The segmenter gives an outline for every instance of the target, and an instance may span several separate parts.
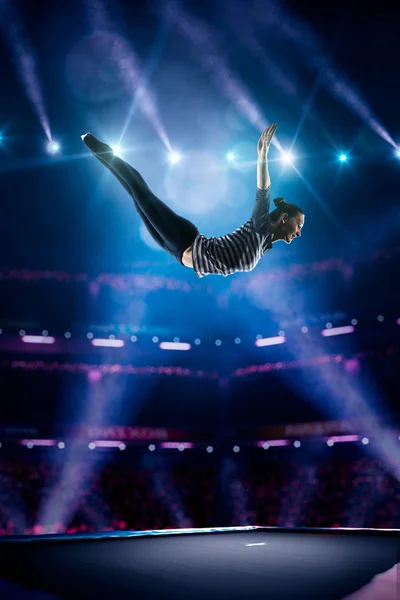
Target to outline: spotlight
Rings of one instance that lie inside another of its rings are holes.
[[[51,154],[56,154],[60,151],[60,147],[59,143],[55,141],[52,141],[48,143],[47,147],[47,151]]]
[[[342,163],[343,162],[347,161],[347,155],[345,154],[340,154],[339,159]]]
[[[289,151],[287,152],[283,152],[282,155],[282,161],[286,164],[292,164],[293,160],[294,162],[294,157],[292,153]]]
[[[235,155],[234,154],[230,152],[230,153],[227,154],[227,160],[231,162],[235,159]]]
[[[180,162],[182,157],[181,156],[178,152],[174,151],[171,151],[168,157],[170,164],[176,164]]]

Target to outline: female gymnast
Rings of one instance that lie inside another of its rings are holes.
[[[301,209],[294,205],[285,202],[283,198],[276,198],[274,202],[276,209],[269,213],[270,203],[270,181],[267,156],[277,125],[273,124],[262,133],[258,142],[257,181],[257,191],[252,216],[246,223],[233,232],[224,236],[207,238],[201,234],[195,225],[175,212],[154,195],[138,171],[120,158],[114,155],[112,148],[89,133],[82,136],[82,140],[101,163],[110,170],[130,195],[139,214],[152,237],[159,245],[173,256],[184,266],[193,268],[199,278],[212,274],[227,276],[237,272],[247,272],[253,270],[263,255],[267,253],[276,241],[282,240],[288,244],[296,237],[300,237],[304,222],[304,215]]]

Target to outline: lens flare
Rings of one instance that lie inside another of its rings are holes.
[[[59,143],[55,141],[50,141],[47,145],[47,149],[48,153],[53,154],[55,154],[59,153],[61,148]]]
[[[286,164],[292,164],[294,160],[294,156],[293,155],[290,151],[287,151],[282,153],[282,161]]]
[[[178,163],[180,162],[182,158],[179,152],[173,151],[170,153],[169,154],[168,159],[170,163],[171,164],[173,165]]]
[[[115,156],[120,157],[122,156],[122,152],[123,152],[120,146],[118,145],[112,147],[113,153]]]

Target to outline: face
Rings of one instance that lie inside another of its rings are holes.
[[[281,218],[282,218],[281,227],[282,238],[285,243],[290,244],[295,237],[300,237],[302,228],[303,228],[305,219],[303,214],[299,213],[295,216],[289,218],[287,214],[283,214]]]

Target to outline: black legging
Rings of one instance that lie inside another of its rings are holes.
[[[111,147],[101,142],[91,134],[87,134],[83,140],[85,144],[102,164],[108,168],[131,196],[138,212],[151,236],[161,247],[172,255],[182,264],[182,255],[187,248],[192,245],[198,233],[198,229],[188,220],[178,215],[158,198],[152,192],[138,171],[120,158],[114,155]]]

